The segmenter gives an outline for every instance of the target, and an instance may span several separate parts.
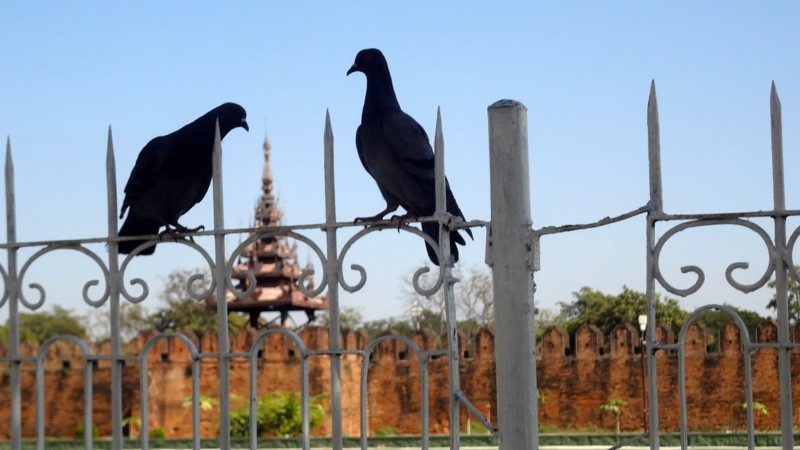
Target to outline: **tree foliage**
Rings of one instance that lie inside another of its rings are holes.
[[[493,287],[491,274],[485,268],[473,267],[464,270],[457,266],[453,273],[454,277],[461,280],[454,285],[455,303],[458,327],[465,335],[468,341],[472,340],[480,328],[493,326],[494,319],[494,310]],[[425,330],[434,335],[440,336],[445,334],[447,325],[444,299],[440,291],[429,297],[422,296],[414,290],[411,279],[405,279],[404,286],[407,295],[408,319],[414,320],[410,312],[412,305],[416,302],[423,308],[418,325],[420,329]],[[434,276],[422,276],[420,282],[421,286],[429,286],[435,282]],[[428,275],[432,273],[438,275],[438,271],[432,271]]]
[[[787,282],[788,288],[787,293],[790,322],[789,320],[790,325],[796,325],[800,320],[800,283],[792,277],[787,270]],[[776,316],[777,314],[777,294],[774,294],[772,298],[767,304],[767,308],[776,310]],[[776,285],[774,280],[768,283],[769,288],[775,289]],[[796,271],[800,272],[800,266],[795,266]]]
[[[54,305],[52,311],[48,311],[29,313],[19,313],[19,325],[20,341],[24,343],[41,343],[57,335],[73,335],[83,339],[87,337],[86,331],[78,316],[74,314],[72,310],[62,307],[58,305]],[[5,326],[0,327],[0,342],[6,342],[9,337],[9,323],[7,321]]]
[[[169,273],[160,297],[165,305],[158,309],[149,319],[149,325],[159,331],[191,331],[200,338],[208,332],[217,329],[217,310],[207,308],[204,302],[193,299],[189,291],[189,281],[196,275],[202,275],[202,278],[196,279],[192,285],[195,291],[205,292],[210,286],[210,274],[198,270],[176,269]],[[230,334],[245,328],[248,319],[240,313],[230,313],[228,317]]]
[[[720,310],[708,310],[701,313],[697,316],[697,321],[705,325],[709,333],[709,344],[715,344],[720,331],[723,325],[734,320],[728,313]],[[751,341],[755,341],[756,335],[755,335],[757,327],[764,321],[764,318],[756,312],[739,308],[731,305],[724,304],[736,312],[741,317],[750,336]]]
[[[340,308],[339,317],[340,328],[343,329],[355,330],[361,327],[363,323],[363,316],[360,308],[354,307],[347,306]],[[330,315],[328,311],[325,311],[317,314],[317,319],[322,326],[329,327],[330,325]]]
[[[259,436],[265,435],[282,437],[287,436],[299,436],[302,431],[301,397],[298,392],[291,392],[267,395],[259,398],[257,409],[257,432]],[[237,437],[244,437],[249,436],[249,407],[244,407],[231,413],[230,419],[231,427],[231,435]],[[314,396],[309,399],[309,423],[312,430],[325,419],[326,415],[321,396]]]
[[[620,294],[614,295],[605,294],[587,287],[583,287],[577,292],[573,292],[573,300],[569,302],[559,302],[562,323],[569,333],[576,333],[583,325],[592,324],[598,326],[604,334],[608,335],[617,325],[625,323],[638,324],[638,316],[645,313],[647,303],[645,294],[631,289],[625,286]],[[681,308],[676,299],[669,299],[663,300],[657,297],[656,302],[656,313],[658,321],[670,325],[676,333],[689,313]]]
[[[120,304],[119,316],[120,324],[120,334],[122,341],[128,341],[135,338],[141,332],[153,329],[148,311],[143,305],[126,302]],[[110,328],[110,311],[107,309],[96,309],[91,311],[82,319],[89,339],[96,344],[100,344],[109,340],[111,335]]]

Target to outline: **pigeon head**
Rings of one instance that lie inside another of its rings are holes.
[[[238,127],[241,127],[248,131],[250,130],[246,120],[246,112],[243,107],[235,103],[229,102],[221,105],[212,111],[219,121],[221,137],[223,137],[230,131]]]
[[[386,70],[388,73],[388,65],[384,56],[380,50],[372,48],[362,50],[358,53],[354,63],[347,72],[348,75],[354,72],[362,72],[368,77],[372,74],[378,73],[379,71]]]

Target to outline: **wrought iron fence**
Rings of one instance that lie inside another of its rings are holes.
[[[361,350],[342,349],[338,311],[340,289],[354,293],[366,284],[367,271],[358,264],[349,265],[360,277],[352,284],[342,274],[348,250],[364,236],[398,224],[378,221],[352,235],[341,247],[337,239],[341,229],[354,226],[351,222],[337,222],[334,186],[334,143],[330,117],[326,114],[324,133],[325,223],[256,229],[226,229],[223,219],[221,148],[218,131],[215,139],[213,163],[214,230],[182,235],[214,237],[213,255],[189,240],[177,241],[199,252],[211,270],[211,285],[205,292],[196,288],[197,277],[190,279],[187,287],[195,299],[216,295],[218,353],[201,353],[186,336],[161,333],[151,338],[138,356],[122,354],[120,336],[120,302],[141,302],[150,294],[146,281],[136,278],[125,283],[126,267],[138,252],[158,241],[156,236],[122,260],[117,250],[118,238],[116,172],[111,130],[108,135],[107,162],[108,235],[101,238],[42,242],[16,242],[14,179],[10,139],[7,143],[6,174],[7,243],[0,245],[8,254],[7,266],[0,266],[4,287],[0,307],[9,307],[9,354],[2,359],[10,366],[11,448],[22,448],[20,364],[36,365],[37,448],[45,448],[44,361],[48,346],[59,339],[75,342],[84,356],[84,439],[86,448],[92,448],[92,365],[100,360],[111,363],[111,413],[113,449],[122,449],[122,364],[134,360],[141,366],[141,448],[148,448],[147,352],[161,339],[175,335],[190,349],[192,372],[193,447],[200,448],[198,364],[207,358],[219,362],[219,432],[221,448],[230,448],[230,362],[236,358],[250,361],[250,448],[256,448],[257,350],[269,334],[282,333],[297,345],[301,367],[302,448],[310,447],[308,375],[308,357],[323,356],[330,358],[330,400],[333,449],[342,449],[341,356],[354,354],[362,358],[360,435],[362,448],[367,449],[367,384],[370,354],[387,339],[400,339],[417,357],[421,370],[421,419],[422,449],[428,449],[429,415],[427,366],[432,357],[447,356],[449,363],[449,420],[451,449],[460,448],[460,412],[462,405],[499,438],[501,450],[536,449],[539,444],[538,428],[533,273],[539,270],[539,243],[542,236],[602,226],[646,214],[647,250],[647,323],[656,324],[656,284],[676,295],[689,295],[704,284],[704,272],[694,265],[681,268],[697,277],[692,287],[677,289],[664,278],[659,267],[660,250],[672,236],[689,228],[733,224],[756,232],[764,241],[771,259],[763,276],[753,284],[738,283],[733,273],[749,267],[746,263],[732,263],[725,272],[732,287],[746,293],[764,286],[774,274],[778,309],[778,342],[753,344],[737,313],[721,305],[707,306],[730,312],[742,332],[745,360],[748,443],[754,448],[753,404],[750,353],[758,348],[776,348],[779,359],[782,447],[787,450],[793,447],[793,416],[790,357],[793,349],[788,322],[787,277],[800,281],[792,256],[800,228],[787,235],[786,218],[800,215],[798,210],[786,210],[784,196],[780,102],[772,85],[772,147],[774,207],[766,211],[714,214],[665,214],[662,199],[658,110],[654,83],[651,87],[647,116],[650,171],[650,195],[647,204],[626,214],[587,224],[532,228],[528,168],[527,111],[522,104],[504,99],[489,107],[491,198],[491,221],[462,221],[445,212],[444,145],[440,113],[435,131],[436,214],[419,220],[438,222],[442,230],[487,226],[486,261],[492,268],[495,303],[495,335],[497,386],[497,428],[482,416],[460,389],[458,338],[454,301],[452,264],[442,264],[433,285],[421,286],[421,276],[430,269],[420,268],[413,277],[414,289],[422,295],[444,295],[448,326],[447,346],[441,350],[423,350],[409,339],[395,336],[380,337]],[[305,242],[321,260],[322,280],[313,290],[305,282],[314,270],[304,270],[298,285],[309,298],[327,292],[331,311],[328,349],[309,350],[297,334],[289,330],[268,330],[257,337],[249,352],[236,353],[229,350],[226,294],[230,291],[240,298],[251,294],[234,289],[230,276],[238,255],[251,243],[266,236],[283,236]],[[44,343],[36,357],[23,357],[20,351],[19,306],[34,310],[45,304],[46,290],[36,283],[28,284],[40,297],[31,301],[22,292],[27,269],[42,255],[59,250],[74,250],[86,255],[103,270],[103,294],[93,299],[88,292],[102,280],[89,280],[83,287],[83,300],[92,307],[110,305],[111,341],[109,354],[95,354],[75,336],[59,336]],[[677,344],[658,343],[655,326],[647,327],[646,339],[649,409],[649,429],[642,435],[621,443],[617,447],[646,439],[652,449],[659,449],[658,351],[678,351],[682,448],[688,447],[684,360],[686,330],[701,309],[685,322]],[[432,243],[441,261],[450,261],[449,233],[441,232],[438,243],[411,226],[399,227]],[[251,232],[252,236],[228,254],[225,247],[225,235]],[[302,233],[313,228],[325,230],[325,249]],[[774,235],[748,220],[755,218],[772,218]],[[86,247],[97,242],[107,244],[109,254],[101,256]],[[658,238],[655,225],[679,222]],[[18,261],[19,249],[36,250],[26,261]],[[139,287],[139,295],[130,294],[127,285]]]
[[[99,238],[35,242],[16,242],[14,175],[10,138],[6,147],[6,175],[7,243],[0,245],[8,254],[7,266],[0,266],[5,289],[0,304],[9,308],[9,353],[3,359],[10,367],[11,447],[22,448],[21,364],[34,364],[36,369],[36,426],[37,448],[45,449],[45,360],[48,348],[59,340],[77,344],[84,359],[84,446],[92,449],[92,427],[93,367],[99,360],[111,363],[111,413],[112,447],[119,450],[123,447],[122,366],[127,361],[137,362],[140,368],[141,448],[149,448],[148,352],[162,339],[173,337],[181,340],[189,349],[191,364],[193,447],[200,448],[200,416],[199,363],[205,359],[219,362],[219,435],[221,448],[230,448],[230,362],[235,359],[249,360],[250,448],[257,448],[256,411],[258,401],[256,368],[259,348],[271,334],[283,334],[297,346],[301,369],[302,448],[310,448],[308,358],[320,355],[330,357],[330,400],[332,448],[342,448],[341,356],[354,353],[363,359],[361,383],[361,447],[368,448],[366,411],[369,356],[378,344],[389,337],[376,340],[362,350],[343,349],[340,343],[339,308],[339,289],[354,293],[366,284],[367,271],[357,263],[350,266],[360,277],[351,285],[341,272],[349,249],[365,235],[398,225],[387,221],[374,223],[356,233],[340,247],[337,241],[339,229],[355,226],[352,222],[337,222],[334,191],[334,148],[330,117],[326,114],[324,134],[324,161],[326,209],[325,224],[247,229],[226,229],[223,218],[221,141],[216,129],[213,158],[213,191],[214,229],[204,232],[185,233],[177,243],[190,247],[204,259],[212,273],[208,289],[199,288],[202,275],[191,276],[186,287],[192,298],[202,300],[214,295],[217,301],[217,325],[218,353],[202,353],[190,338],[180,334],[160,333],[148,339],[138,355],[123,355],[120,334],[120,302],[140,303],[149,296],[150,290],[146,280],[134,278],[126,283],[126,269],[137,254],[160,241],[157,236],[148,236],[148,241],[122,259],[118,252],[118,242],[132,238],[118,238],[116,173],[112,134],[109,128],[106,165],[108,236]],[[227,297],[228,291],[239,298],[249,297],[255,287],[254,274],[249,272],[249,291],[241,291],[233,286],[231,274],[239,255],[253,242],[271,236],[283,236],[303,242],[313,250],[321,262],[322,276],[317,288],[311,288],[310,277],[315,271],[307,268],[298,279],[298,287],[310,298],[327,291],[330,307],[329,349],[311,351],[294,331],[286,329],[269,329],[256,338],[249,352],[234,353],[229,343]],[[21,356],[19,319],[20,307],[36,310],[45,304],[46,292],[40,284],[30,282],[29,287],[38,293],[38,299],[28,299],[22,290],[29,267],[45,254],[60,250],[77,251],[89,257],[101,269],[103,279],[85,282],[82,299],[91,307],[110,306],[110,354],[96,354],[77,336],[56,336],[43,343],[35,357]],[[444,295],[447,306],[448,337],[446,350],[422,350],[408,338],[396,336],[391,338],[401,340],[417,355],[422,371],[422,403],[421,414],[423,449],[428,447],[428,400],[427,365],[432,357],[447,356],[449,360],[451,441],[454,449],[459,447],[460,409],[463,404],[490,430],[495,430],[459,389],[459,358],[453,290],[454,283],[448,233],[443,233],[439,243],[413,227],[404,225],[400,229],[419,236],[433,245],[441,261],[446,261],[432,285],[424,286],[420,277],[431,270],[425,267],[418,270],[413,277],[413,288],[421,295]],[[444,148],[439,115],[435,137],[437,213],[421,220],[439,222],[440,226],[452,229],[485,226],[485,221],[466,222],[445,213]],[[225,236],[243,233],[251,234],[229,254],[225,247]],[[323,229],[326,234],[326,245],[323,249],[302,232],[311,229]],[[213,255],[189,238],[197,236],[214,236]],[[108,255],[100,255],[86,246],[95,243],[107,243]],[[19,262],[18,251],[23,248],[36,250],[30,258]],[[90,294],[91,288],[102,284],[102,296],[94,299]]]

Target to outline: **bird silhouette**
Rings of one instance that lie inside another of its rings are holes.
[[[216,122],[219,121],[220,138],[224,138],[233,128],[241,127],[249,131],[244,108],[234,103],[224,103],[176,131],[167,135],[154,138],[141,150],[125,187],[125,195],[121,209],[120,220],[129,212],[126,219],[119,231],[119,236],[140,236],[157,234],[161,226],[166,228],[164,233],[199,231],[203,226],[190,229],[178,223],[178,219],[204,198],[212,179],[212,156]],[[129,254],[146,240],[119,241],[119,253]],[[155,251],[155,245],[141,251],[140,255],[149,255]]]
[[[401,206],[406,210],[406,214],[392,217],[401,223],[415,217],[429,216],[435,214],[435,187],[434,154],[425,130],[410,116],[402,111],[396,96],[387,62],[381,51],[377,49],[366,49],[359,52],[347,73],[362,72],[366,76],[367,86],[360,125],[356,133],[356,145],[359,157],[366,171],[374,178],[387,205],[384,210],[372,217],[357,218],[356,222],[381,219]],[[451,191],[449,184],[446,179],[446,208],[447,212],[464,220],[464,216]],[[465,241],[458,231],[450,231],[450,252],[456,262],[460,259],[457,244],[465,245]],[[439,242],[439,222],[425,222],[421,224],[423,231],[435,241]],[[440,265],[436,251],[426,242],[426,248],[429,258],[434,264]],[[464,229],[466,233],[472,238],[470,229]]]

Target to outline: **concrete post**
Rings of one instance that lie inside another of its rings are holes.
[[[531,238],[530,195],[528,163],[527,110],[521,103],[510,100],[501,100],[488,107],[490,150],[491,219],[486,260],[492,268],[494,287],[497,394],[500,450],[532,450],[538,448],[538,416],[536,370],[534,309],[533,296],[534,288],[532,264],[534,251]]]

